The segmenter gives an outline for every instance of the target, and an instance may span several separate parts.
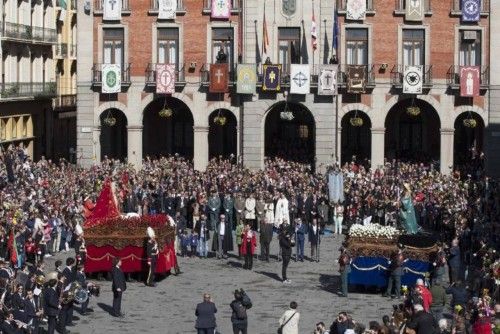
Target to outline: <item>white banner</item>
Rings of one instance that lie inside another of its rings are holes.
[[[121,92],[121,66],[118,64],[102,64],[102,93],[117,93]]]
[[[310,91],[310,70],[309,65],[291,64],[290,83],[290,94],[308,94]]]
[[[414,94],[422,94],[423,72],[423,65],[413,66],[405,65],[404,69],[403,84],[403,93]]]
[[[121,15],[122,1],[120,0],[102,0],[103,2],[103,20],[121,20]]]
[[[175,19],[177,7],[177,0],[158,0],[158,19],[161,20],[170,20]]]
[[[411,0],[409,1],[407,0],[406,8],[405,13],[405,20],[410,21],[422,21],[424,17],[424,6],[423,1],[425,0]]]
[[[212,18],[221,19],[229,19],[229,18],[231,14],[231,0],[210,0],[212,1],[211,6],[211,16]]]
[[[320,70],[318,77],[318,95],[337,95],[337,76],[338,66],[334,65],[323,65]]]
[[[347,0],[346,9],[346,18],[349,20],[365,20],[366,18],[366,0]]]

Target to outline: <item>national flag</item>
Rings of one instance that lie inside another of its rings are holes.
[[[317,28],[315,18],[314,9],[313,7],[312,18],[311,29],[312,47],[313,51],[317,49]]]
[[[263,53],[266,54],[267,54],[267,48],[269,45],[269,40],[267,26],[265,12],[264,10],[263,27],[263,42],[262,40],[263,46]]]
[[[333,34],[333,44],[332,42],[333,50],[334,48],[337,55],[337,52],[338,44],[339,26],[338,15],[336,10],[334,10],[334,15]]]

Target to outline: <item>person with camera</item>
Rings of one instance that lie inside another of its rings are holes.
[[[330,327],[330,333],[333,334],[344,334],[347,330],[348,329],[352,329],[354,328],[354,324],[352,320],[347,314],[347,313],[343,311],[338,314],[338,316],[335,320]]]
[[[203,297],[203,302],[198,304],[195,311],[195,315],[197,316],[195,327],[198,334],[215,334],[216,322],[215,313],[217,313],[217,309],[215,305],[212,301],[210,294],[204,292]]]
[[[291,235],[290,230],[287,223],[283,223],[281,227],[279,238],[279,243],[281,251],[282,259],[282,282],[286,284],[292,283],[287,277],[287,269],[291,258],[292,252],[292,247],[295,245],[294,240]]]
[[[290,309],[286,310],[280,318],[279,323],[280,327],[278,329],[278,334],[299,334],[298,326],[300,317],[300,313],[297,310],[298,305],[294,300],[290,304]]]
[[[234,300],[230,304],[232,312],[231,320],[233,329],[233,334],[247,334],[248,322],[247,310],[251,308],[252,304],[251,300],[243,289],[235,290],[234,295]]]
[[[317,323],[314,332],[313,330],[313,334],[330,334],[330,330],[326,328],[324,322],[320,322],[318,323]]]

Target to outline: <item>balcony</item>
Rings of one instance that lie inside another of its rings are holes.
[[[404,67],[401,63],[393,67],[391,71],[391,84],[396,88],[402,88],[403,86]],[[429,89],[433,86],[432,71],[432,65],[424,65],[423,74],[423,80],[422,87],[425,89]]]
[[[159,8],[158,5],[158,1],[160,0],[150,0],[150,8],[148,12],[151,15],[158,15]],[[177,9],[176,13],[179,15],[183,15],[186,13],[186,9],[184,5],[184,0],[177,0]]]
[[[8,22],[4,22],[2,38],[17,41],[32,43],[44,43],[55,44],[57,41],[57,34],[55,29],[50,29],[36,26],[32,26],[21,24]]]
[[[395,6],[394,15],[404,15],[406,14],[405,3],[409,1],[410,0],[395,0]],[[431,2],[431,0],[424,0],[424,16],[428,16],[432,15]],[[438,0],[441,1],[443,0]]]
[[[60,43],[55,46],[55,57],[58,58],[66,58],[68,55],[68,44],[66,43]]]
[[[347,0],[336,0],[337,11],[339,15],[345,15],[346,13]],[[366,14],[369,15],[374,15],[375,13],[374,0],[366,0]]]
[[[147,86],[151,87],[155,87],[156,85],[156,78],[157,80],[156,71],[156,63],[149,63],[146,69],[145,76],[145,81]],[[185,86],[186,82],[185,77],[185,64],[182,64],[182,68],[180,70],[176,70],[175,82],[175,86]],[[178,63],[177,67],[181,65],[179,64]]]
[[[450,15],[453,16],[461,16],[462,14],[462,10],[461,5],[462,1],[460,0],[450,0],[451,2],[451,8]],[[488,17],[490,10],[490,1],[492,0],[482,0],[481,2],[481,6],[480,15],[484,17]]]
[[[92,85],[95,86],[101,86],[102,84],[102,64],[98,63],[94,63],[94,64],[91,70],[92,72]],[[130,63],[122,65],[121,78],[121,83],[122,87],[127,87],[131,85],[130,74],[130,68],[131,64]]]
[[[54,109],[60,111],[66,110],[70,110],[76,108],[77,96],[76,94],[72,94],[70,95],[61,95],[56,97],[54,105]]]
[[[201,82],[202,85],[208,86],[210,82],[210,65],[212,64],[206,63],[208,64],[204,64],[200,70]],[[236,80],[236,76],[235,72],[237,72],[229,66],[229,77],[228,86],[236,85],[235,84]]]
[[[27,98],[31,97],[38,98],[50,98],[56,95],[56,82],[16,82],[12,83],[3,83],[1,86],[1,98]]]
[[[212,0],[203,0],[203,13],[206,14],[210,14],[211,12],[211,8]],[[231,0],[231,13],[234,14],[238,14],[240,10],[239,5],[239,0]]]
[[[103,4],[104,0],[94,0],[94,14],[99,15],[103,15]],[[130,11],[129,0],[123,0],[121,1],[122,7],[121,9],[122,15],[130,15]]]
[[[456,65],[452,65],[447,72],[447,85],[452,89],[460,89],[460,67],[462,66]],[[489,85],[489,66],[480,66],[480,89],[488,89]]]

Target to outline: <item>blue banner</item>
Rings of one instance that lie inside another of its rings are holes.
[[[351,271],[348,278],[349,284],[354,284],[383,287],[387,286],[390,274],[389,267],[389,259],[382,257],[356,257],[351,264]],[[414,286],[417,279],[420,278],[424,279],[426,273],[432,269],[432,264],[428,262],[412,260],[409,260],[404,263],[403,269],[404,275],[402,276],[401,285]]]
[[[461,0],[462,20],[464,22],[478,22],[480,19],[481,4],[481,0]]]
[[[273,65],[269,64],[269,65],[265,64],[264,66],[263,64],[263,81],[262,90],[267,91],[279,91],[281,87],[280,88],[281,78],[281,64]]]

